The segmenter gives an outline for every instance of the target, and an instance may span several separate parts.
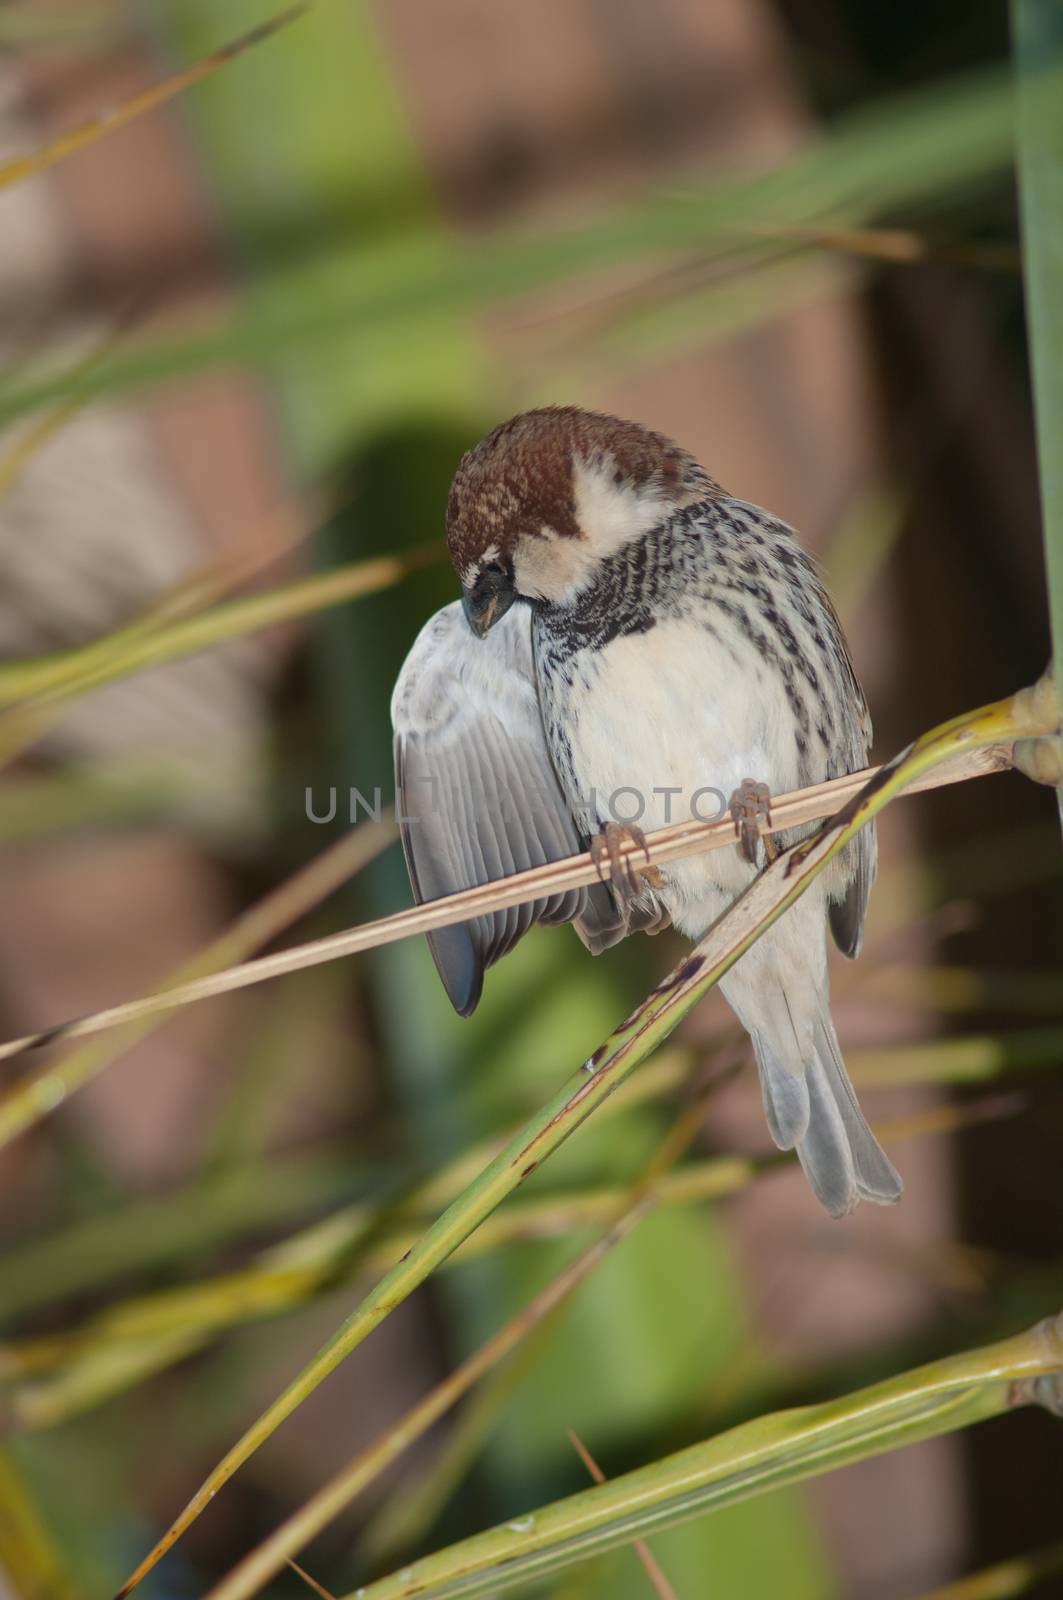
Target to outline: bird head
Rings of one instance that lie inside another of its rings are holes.
[[[592,583],[601,564],[628,542],[662,523],[676,507],[721,493],[690,455],[666,438],[635,423],[573,407],[550,407],[525,412],[502,424],[462,458],[451,487],[447,515],[447,537],[451,557],[463,587],[465,613],[471,628],[482,638],[518,598],[538,605],[565,606]]]

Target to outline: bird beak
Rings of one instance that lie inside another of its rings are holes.
[[[463,606],[466,618],[471,629],[479,638],[484,638],[489,630],[508,610],[517,598],[512,582],[508,575],[492,568],[479,575],[471,588],[465,590],[463,597]]]

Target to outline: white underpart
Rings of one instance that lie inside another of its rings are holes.
[[[669,511],[669,503],[657,486],[615,482],[616,468],[610,455],[590,463],[573,458],[573,486],[576,518],[581,538],[562,537],[547,524],[517,541],[514,552],[514,578],[519,594],[557,604],[566,603],[596,578],[599,563],[630,541],[657,527]]]
[[[594,798],[601,821],[615,809],[619,821],[635,821],[645,832],[698,815],[708,821],[747,777],[767,784],[772,793],[781,794],[801,784],[792,715],[778,675],[737,628],[718,638],[693,620],[663,617],[649,632],[617,637],[598,653],[579,656],[581,669],[571,692],[562,688],[579,800]],[[798,904],[743,959],[727,986],[732,1003],[741,1011],[741,991],[754,984],[763,962],[825,982],[825,924],[827,881],[821,875]],[[753,872],[736,851],[717,851],[667,866],[661,895],[678,930],[696,940],[752,878]],[[697,790],[715,789],[719,795],[702,794],[692,806]],[[632,789],[642,802],[641,814],[635,817],[636,801]]]
[[[636,820],[646,832],[687,815],[695,790],[711,785],[726,803],[746,777],[762,782],[776,795],[801,783],[793,715],[778,662],[764,659],[742,628],[707,602],[692,614],[659,599],[655,624],[642,633],[620,634],[598,650],[583,649],[550,671],[544,651],[540,691],[548,729],[557,729],[554,757],[575,808],[593,789],[597,819]],[[719,982],[720,991],[752,1037],[771,1136],[781,1148],[794,1148],[818,1197],[833,1215],[844,1215],[861,1197],[886,1202],[897,1200],[903,1185],[863,1119],[847,1077],[831,1021],[826,952],[828,895],[844,888],[844,870],[837,860],[743,955]],[[663,885],[655,890],[679,931],[698,940],[752,880],[754,869],[734,849],[715,852],[661,868]],[[615,792],[637,790],[641,813],[633,818],[633,796]]]

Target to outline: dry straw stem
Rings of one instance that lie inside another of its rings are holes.
[[[838,219],[845,227],[859,227],[985,180],[1011,166],[1013,108],[1001,73],[996,70],[944,81],[846,117],[788,161],[754,171],[724,174],[687,192],[647,192],[582,227],[567,224],[551,232],[506,229],[444,254],[427,246],[423,230],[382,242],[365,255],[364,268],[311,295],[275,297],[268,307],[254,308],[202,329],[121,353],[73,386],[64,378],[36,374],[0,396],[0,421],[22,415],[73,391],[113,394],[222,363],[269,364],[282,354],[324,339],[365,339],[367,360],[394,344],[415,363],[422,331],[463,310],[476,311],[600,269],[661,254],[718,247],[731,254],[736,230],[746,222],[783,224]],[[789,244],[764,241],[760,253],[776,253]],[[363,396],[355,402],[355,413],[365,417]]]
[[[252,554],[242,558],[204,564],[161,592],[125,624],[98,639],[72,649],[0,667],[0,707],[13,700],[13,708],[0,714],[0,767],[9,762],[44,735],[73,698],[145,667],[162,664],[211,645],[304,613],[307,601],[305,580],[223,605],[214,603],[295,545],[311,531],[313,506],[288,498],[270,511],[251,531]],[[311,597],[325,605],[391,584],[406,574],[404,568],[390,561],[382,572],[378,563],[365,562],[311,579]],[[30,453],[41,443],[33,440]]]
[[[610,872],[608,863],[598,866],[587,852],[446,897],[219,972],[28,1035],[0,1044],[0,1061],[47,1044],[90,1035],[191,1003],[471,919],[475,917],[598,881],[602,871]],[[692,820],[659,830],[647,836],[646,849],[627,842],[621,846],[621,865],[630,858],[633,865],[661,864],[699,853],[734,846],[735,826],[729,819],[710,823]],[[777,832],[833,815],[887,769],[874,768],[780,796],[772,802],[771,824],[763,832]],[[912,780],[905,791],[911,793],[1005,770],[1011,765],[1007,751],[1002,747],[963,751],[940,769]],[[0,1144],[3,1139],[2,1106],[0,1102]]]
[[[83,647],[0,666],[0,706],[29,711],[72,693],[82,693],[142,669],[163,665],[272,626],[289,622],[377,592],[442,558],[446,547],[435,542],[400,556],[384,556],[356,562],[188,615],[158,618],[152,609],[148,614],[158,625],[135,632],[123,629]]]
[[[1049,679],[1034,688],[957,718],[928,733],[873,776],[813,838],[779,855],[715,924],[702,941],[525,1126],[382,1279],[310,1362],[233,1446],[119,1592],[123,1597],[154,1567],[238,1469],[323,1380],[495,1211],[499,1204],[548,1158],[670,1033],[681,1019],[806,889],[815,877],[885,805],[911,784],[959,756],[1051,732],[1058,726],[1059,708]]]
[[[701,1100],[685,1109],[636,1184],[614,1203],[612,1220],[601,1235],[453,1373],[360,1454],[228,1574],[207,1600],[247,1600],[353,1501],[378,1475],[454,1406],[481,1379],[516,1349],[531,1331],[554,1313],[655,1206],[658,1181],[695,1139],[703,1117]]]
[[[99,1293],[117,1276],[135,1269],[152,1272],[174,1264],[168,1246],[173,1241],[161,1213],[177,1223],[178,1234],[199,1257],[215,1242],[230,1245],[281,1221],[293,1207],[293,1196],[310,1205],[350,1191],[350,1180],[369,1152],[341,1145],[326,1156],[270,1156],[270,1186],[263,1192],[258,1162],[236,1167],[236,1199],[226,1199],[223,1182],[216,1188],[199,1180],[33,1241],[0,1257],[0,1304],[5,1321],[14,1322],[55,1302],[57,1286],[63,1298]],[[342,1267],[364,1256],[367,1266],[383,1270],[416,1237],[431,1218],[461,1192],[515,1132],[520,1123],[512,1120],[427,1174],[388,1159],[385,1165],[389,1182],[387,1197],[347,1203],[255,1254],[245,1267],[213,1277],[211,1285],[231,1284],[235,1303],[250,1293],[249,1272],[319,1268],[337,1282]],[[672,1100],[683,1091],[696,1061],[690,1051],[673,1048],[663,1050],[602,1109],[602,1119]],[[152,1310],[185,1290],[171,1283],[94,1314],[94,1325],[125,1307],[146,1318],[132,1333],[167,1321]],[[312,1173],[347,1174],[348,1184],[327,1183],[318,1189]],[[9,1369],[9,1346],[0,1345],[0,1375]],[[215,1231],[201,1227],[206,1217],[219,1225]],[[257,1172],[260,1187],[251,1189]],[[382,1170],[370,1164],[371,1176]]]
[[[347,881],[394,840],[396,833],[394,822],[382,818],[367,823],[342,838],[236,919],[230,927],[172,975],[178,993],[190,977],[230,963],[235,957],[266,944]],[[123,1051],[150,1033],[156,1017],[169,1008],[156,1006],[122,1019],[124,1025],[118,1037],[85,1047],[26,1076],[0,1099],[0,1149],[19,1136],[110,1065]],[[61,1028],[46,1036],[57,1039],[68,1036]]]
[[[286,1564],[297,1576],[323,1600],[335,1600],[330,1592],[294,1560],[289,1559]]]
[[[1063,1369],[1063,1316],[1045,1320],[1025,1333],[897,1375],[839,1399],[762,1416],[594,1488],[573,1495],[443,1549],[357,1591],[346,1600],[436,1600],[501,1593],[565,1569],[658,1530],[899,1447],[969,1426],[1022,1404],[1043,1403],[1055,1410],[1061,1399],[1060,1376]]]
[[[748,231],[755,235],[785,239],[895,264],[913,264],[934,260],[991,271],[1019,273],[1022,263],[1019,247],[1013,242],[984,243],[976,241],[932,239],[908,229],[856,228],[804,225],[750,225]]]
[[[677,1600],[675,1593],[645,1541],[635,1540],[633,1548],[645,1570],[651,1586],[660,1600]],[[569,1439],[595,1484],[605,1484],[606,1476],[575,1430],[569,1428],[568,1434]]]
[[[201,1282],[135,1297],[110,1307],[79,1328],[0,1345],[0,1376],[8,1381],[3,1410],[13,1430],[32,1431],[57,1425],[176,1362],[238,1324],[292,1311],[324,1291],[369,1272],[386,1272],[399,1255],[414,1246],[430,1219],[421,1212],[391,1220],[382,1208],[352,1207],[270,1249],[248,1267]],[[504,1205],[458,1248],[445,1266],[499,1249],[516,1240],[554,1239],[608,1224],[629,1196],[626,1188],[610,1187],[559,1193]],[[766,1156],[728,1155],[685,1164],[654,1181],[653,1200],[661,1208],[728,1199],[765,1175],[791,1163],[792,1156],[774,1151]],[[876,1134],[884,1144],[918,1136],[946,1134],[1022,1112],[1027,1104],[1020,1096],[997,1093],[960,1106],[934,1106],[914,1115],[875,1125]]]
[[[31,423],[7,450],[0,454],[0,497],[7,493],[39,452],[84,406],[85,401],[75,395],[60,400]],[[109,331],[100,343],[77,363],[74,373],[91,371],[95,365],[117,346],[125,329],[128,316],[118,327]]]
[[[117,129],[166,103],[248,49],[261,42],[306,12],[308,4],[298,3],[236,38],[193,65],[132,96],[113,108],[90,119],[31,154],[0,165],[0,190],[44,171]]]
[[[208,1278],[134,1294],[96,1312],[80,1326],[0,1344],[0,1380],[35,1374],[93,1355],[107,1345],[133,1345],[178,1334],[218,1332],[246,1320],[297,1308],[315,1293],[365,1272],[383,1272],[416,1241],[437,1212],[457,1197],[523,1125],[515,1123],[461,1153],[395,1198],[352,1202],[256,1253],[249,1263]],[[543,1199],[508,1207],[492,1218],[466,1243],[465,1251],[489,1250],[517,1238],[556,1237],[578,1227],[602,1225],[623,1201],[626,1189],[611,1186],[596,1190],[561,1191]],[[601,1110],[602,1120],[675,1096],[689,1076],[693,1060],[687,1052],[665,1050]],[[728,1194],[754,1175],[757,1163],[750,1157],[714,1157],[698,1179],[690,1166],[661,1178],[657,1199],[667,1204]],[[18,1426],[37,1427],[59,1419],[43,1394],[15,1394],[8,1409]]]

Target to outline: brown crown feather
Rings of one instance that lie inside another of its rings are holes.
[[[461,459],[452,484],[447,507],[447,538],[452,560],[459,575],[481,559],[483,551],[494,543],[504,556],[523,532],[537,533],[544,524],[561,537],[583,538],[577,522],[572,464],[577,457],[590,464],[609,457],[618,481],[640,487],[651,480],[678,505],[722,492],[690,455],[671,440],[636,423],[572,406],[551,406],[523,412],[501,424]]]

